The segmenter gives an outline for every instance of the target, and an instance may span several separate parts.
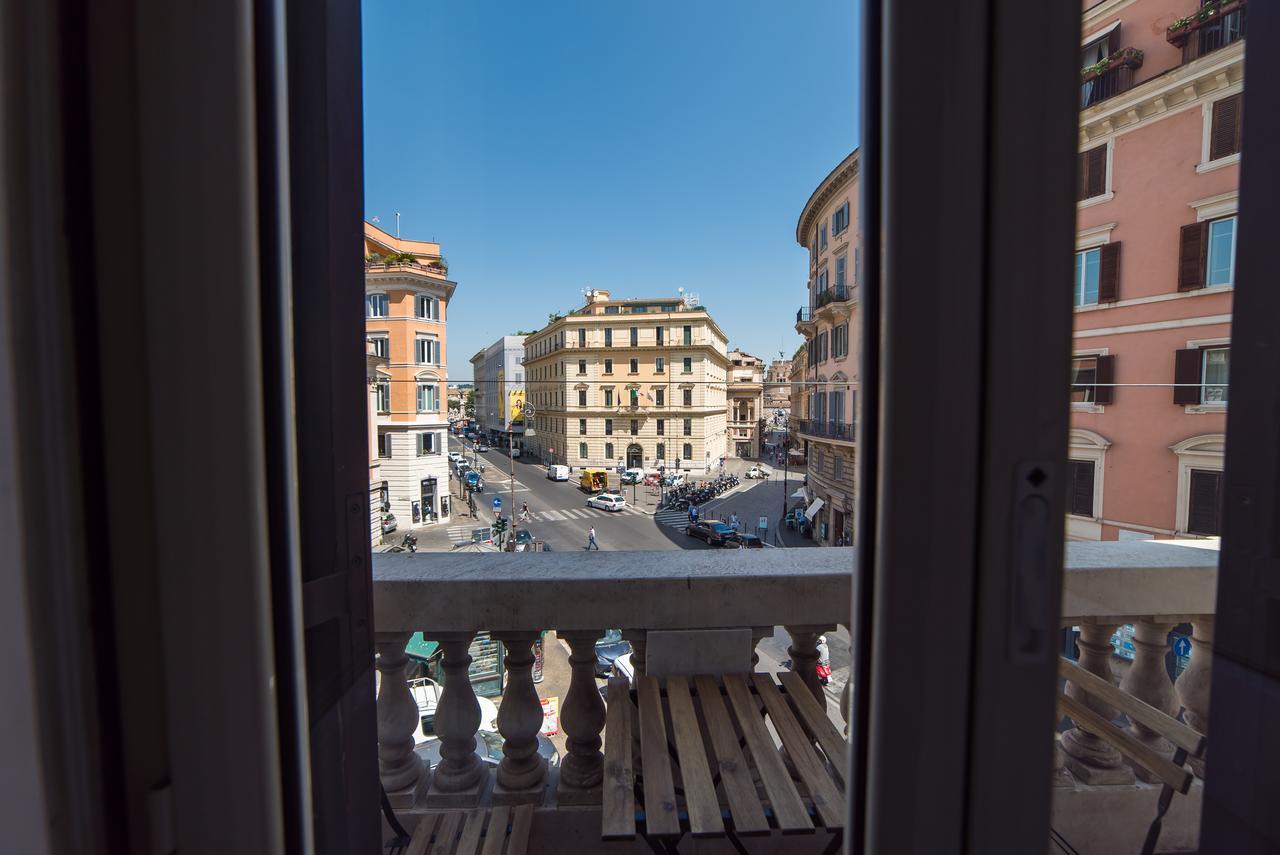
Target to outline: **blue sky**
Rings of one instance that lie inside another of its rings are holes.
[[[735,345],[768,360],[800,344],[790,319],[805,300],[806,252],[793,241],[796,219],[813,188],[856,144],[858,32],[855,0],[543,0],[539,2],[460,0],[364,0],[365,215],[393,233],[398,210],[403,237],[439,241],[458,287],[449,309],[448,366],[451,381],[471,378],[470,356],[502,335],[545,325],[548,313],[581,305],[584,287],[608,288],[615,297],[673,296],[679,286],[698,295]]]

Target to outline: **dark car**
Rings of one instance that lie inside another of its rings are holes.
[[[534,540],[534,538],[528,530],[523,528],[517,530],[515,534],[515,542],[518,546],[532,544]]]
[[[690,536],[698,538],[713,546],[723,546],[729,538],[735,534],[733,529],[723,521],[711,519],[712,520],[700,520],[685,527],[685,532]]]
[[[748,533],[734,533],[726,539],[726,545],[736,547],[739,543],[745,548],[763,548],[765,543],[756,535]]]
[[[468,487],[474,492],[484,493],[484,483],[482,478],[478,472],[474,470],[470,470],[465,473],[465,481]]]
[[[623,640],[620,629],[607,629],[606,634],[595,643],[595,649],[597,665],[597,676],[606,677],[613,675],[613,663],[618,657],[632,652],[630,643]]]

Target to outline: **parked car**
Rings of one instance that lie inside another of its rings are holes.
[[[492,529],[487,526],[482,528],[476,528],[471,531],[471,543],[476,544],[493,543]]]
[[[547,467],[547,478],[554,481],[565,481],[569,480],[569,467],[564,465],[551,465]]]
[[[633,654],[629,652],[618,657],[614,660],[613,667],[613,676],[625,677],[630,683],[634,684],[634,669],[632,663],[632,658]]]
[[[472,491],[480,493],[484,492],[484,482],[478,471],[472,470],[465,473],[465,483]]]
[[[448,457],[451,463],[454,464],[464,459],[463,455],[457,451],[451,451],[448,453]]]
[[[749,479],[765,479],[769,478],[771,474],[769,470],[759,465],[755,465],[750,468],[746,474],[745,477]]]
[[[394,532],[397,527],[397,518],[389,512],[382,515],[381,530],[384,535]]]
[[[485,442],[481,440],[477,440],[474,444],[474,449],[477,453],[482,452],[486,452],[490,450],[489,446]]]
[[[669,473],[663,477],[663,486],[668,488],[673,487],[683,486],[686,482],[684,475],[680,473]]]
[[[521,528],[516,530],[515,539],[516,547],[531,545],[535,539],[531,532],[525,528]]]
[[[685,527],[686,535],[700,539],[713,546],[723,546],[734,533],[733,529],[723,521],[714,519],[698,520]]]
[[[604,491],[607,486],[607,473],[602,469],[594,468],[584,469],[580,477],[580,488],[590,492],[595,492]]]
[[[625,506],[625,500],[623,496],[616,494],[602,493],[588,498],[587,506],[615,512],[623,510]]]
[[[638,484],[644,477],[644,470],[639,468],[629,468],[622,473],[621,480],[621,484]]]
[[[757,535],[748,533],[736,532],[726,538],[725,546],[736,547],[739,543],[745,548],[764,548],[764,543]]]
[[[624,640],[619,629],[607,629],[604,636],[595,642],[595,649],[597,666],[596,670],[597,676],[606,677],[613,675],[615,661],[620,657],[631,653],[631,644]]]
[[[519,458],[521,455],[521,449],[518,447],[512,447],[508,449],[509,455],[513,458]]]

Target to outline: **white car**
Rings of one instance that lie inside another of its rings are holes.
[[[750,479],[766,479],[770,477],[770,471],[762,466],[757,465],[750,468],[744,477]]]
[[[601,493],[590,498],[587,502],[587,506],[614,512],[623,510],[625,506],[625,500],[623,496],[616,494]]]
[[[459,461],[464,459],[464,456],[460,452],[456,451],[450,451],[448,455],[450,461],[455,464]]]
[[[569,481],[569,467],[564,465],[551,465],[547,467],[547,479],[555,481]]]
[[[489,447],[485,442],[477,440],[474,445],[474,450],[477,452],[485,452],[489,451]]]

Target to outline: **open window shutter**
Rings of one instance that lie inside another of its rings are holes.
[[[1200,403],[1201,361],[1202,355],[1200,350],[1194,348],[1175,351],[1174,389],[1173,402],[1180,405],[1192,405]]]
[[[1115,357],[1111,355],[1098,355],[1096,359],[1095,389],[1094,402],[1100,405],[1110,404],[1114,402],[1114,367]]]
[[[1215,160],[1239,152],[1241,143],[1242,96],[1237,94],[1219,100],[1213,104],[1209,160]]]
[[[1208,222],[1200,222],[1181,227],[1180,238],[1178,273],[1178,291],[1188,291],[1204,288],[1207,258],[1208,232]]]
[[[1101,195],[1105,192],[1106,176],[1106,154],[1107,148],[1105,144],[1079,154],[1078,159],[1078,171],[1079,175],[1078,192],[1078,199],[1082,200]]]
[[[1118,300],[1118,281],[1120,252],[1121,242],[1115,242],[1102,245],[1100,249],[1098,302],[1102,303],[1107,302],[1114,302]]]

